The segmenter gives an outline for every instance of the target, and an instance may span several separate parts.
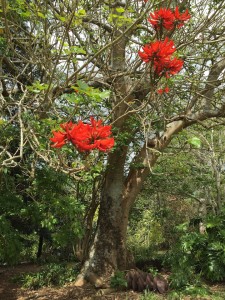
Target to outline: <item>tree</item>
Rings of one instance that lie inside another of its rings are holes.
[[[225,13],[223,1],[211,1],[206,5],[204,1],[182,1],[171,1],[168,10],[160,11],[161,7],[167,7],[167,1],[138,1],[134,0],[120,1],[81,1],[75,0],[59,1],[22,0],[10,1],[3,0],[1,13],[2,23],[4,27],[1,39],[2,63],[1,93],[2,116],[1,126],[8,128],[12,124],[15,138],[14,143],[5,136],[1,148],[2,168],[9,168],[23,163],[32,152],[36,168],[41,161],[53,168],[62,170],[80,180],[79,174],[83,174],[98,161],[103,160],[99,177],[102,184],[96,235],[81,273],[79,284],[84,278],[102,287],[116,269],[127,269],[131,260],[126,245],[126,234],[130,210],[146,179],[160,155],[169,144],[175,134],[194,124],[202,125],[207,119],[215,119],[217,123],[225,116],[224,95],[224,30],[223,17]],[[50,131],[60,123],[82,120],[89,122],[90,116],[111,124],[116,144],[107,157],[94,151],[87,155],[65,148],[57,152],[50,148],[48,140]],[[192,19],[186,23],[189,11]],[[147,20],[151,11],[150,22]]]

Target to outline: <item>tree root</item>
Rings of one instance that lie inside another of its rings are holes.
[[[76,280],[74,285],[77,287],[82,287],[87,284],[87,282],[82,275],[78,275],[77,279]]]
[[[83,273],[79,274],[75,282],[75,286],[80,287],[81,287],[89,283],[93,285],[97,288],[101,288],[105,289],[110,287],[110,284],[106,282],[105,278],[98,276],[92,272],[88,272],[88,273],[84,275]]]

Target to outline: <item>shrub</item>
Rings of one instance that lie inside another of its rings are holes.
[[[165,298],[161,295],[156,294],[152,292],[150,292],[146,290],[145,290],[143,294],[142,296],[141,294],[140,300],[161,300]]]
[[[206,232],[203,234],[199,233],[197,228],[195,228],[188,226],[181,226],[182,234],[179,241],[172,249],[169,254],[167,261],[170,265],[172,270],[171,285],[176,288],[180,288],[186,286],[199,282],[200,278],[204,278],[212,282],[224,281],[225,277],[225,253],[224,249],[225,239],[225,209],[218,216],[210,215],[205,219]]]
[[[13,231],[13,229],[10,223],[4,216],[0,216],[0,226],[1,230],[0,235],[0,260],[1,264],[3,262],[9,264],[13,264],[17,263],[20,257],[21,256],[17,254],[22,252],[22,245],[20,239],[20,237],[16,231]]]
[[[125,273],[121,271],[116,271],[114,275],[114,276],[111,277],[110,287],[118,289],[122,288],[126,288],[127,286],[127,282],[125,277]]]
[[[22,276],[23,277],[19,280],[22,282],[24,288],[32,289],[36,289],[40,288],[44,286],[61,286],[67,282],[71,282],[75,280],[77,275],[78,275],[78,271],[76,268],[70,267],[69,267],[65,264],[58,264],[52,263],[47,265],[40,271],[40,272],[27,274]]]
[[[151,257],[153,253],[162,242],[164,242],[163,233],[162,227],[157,219],[153,216],[153,212],[150,210],[145,210],[138,221],[132,220],[132,221],[128,230],[128,245],[134,254],[136,259],[147,257]]]

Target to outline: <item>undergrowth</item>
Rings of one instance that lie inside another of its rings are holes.
[[[64,263],[62,264],[51,263],[46,265],[38,272],[36,273],[31,273],[23,275],[19,278],[16,279],[21,283],[23,288],[32,289],[38,289],[42,287],[57,286],[61,286],[68,282],[71,282],[75,280],[79,272],[78,267],[75,266],[71,267]]]

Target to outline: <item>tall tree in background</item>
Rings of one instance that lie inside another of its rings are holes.
[[[224,93],[224,26],[225,4],[221,1],[210,1],[206,6],[205,1],[140,1],[133,0],[121,1],[48,1],[2,0],[1,5],[1,108],[2,114],[1,125],[3,131],[10,128],[14,135],[13,140],[7,137],[3,138],[1,148],[1,169],[20,166],[32,152],[33,170],[41,162],[75,176],[76,172],[87,172],[88,168],[99,161],[106,161],[97,151],[80,153],[64,149],[56,151],[49,146],[50,129],[57,129],[57,124],[81,120],[88,123],[91,116],[111,124],[116,145],[108,155],[106,164],[102,164],[101,181],[102,187],[96,235],[81,273],[79,284],[83,283],[83,277],[101,287],[116,269],[125,269],[131,261],[126,246],[126,236],[129,212],[148,175],[162,152],[169,144],[173,136],[193,124],[203,125],[205,120],[214,118],[216,124],[225,116]]]

